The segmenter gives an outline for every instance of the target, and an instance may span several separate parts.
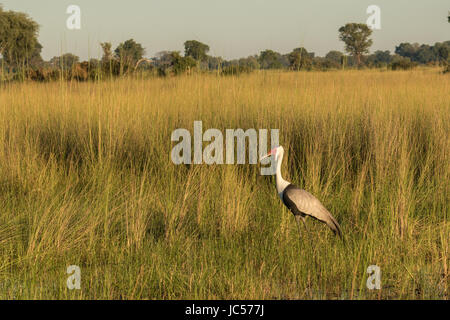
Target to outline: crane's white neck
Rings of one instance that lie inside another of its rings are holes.
[[[283,179],[281,172],[281,167],[283,159],[284,154],[284,150],[280,149],[277,153],[276,158],[276,185],[277,193],[282,200],[284,191],[286,188],[290,183],[287,181]]]

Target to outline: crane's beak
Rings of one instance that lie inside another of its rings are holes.
[[[272,150],[266,155],[259,160],[261,161],[271,156],[276,154],[277,148],[275,148]]]

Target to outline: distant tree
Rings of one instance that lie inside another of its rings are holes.
[[[207,53],[209,52],[210,48],[209,46],[198,41],[194,40],[189,40],[184,43],[185,49],[185,56],[187,57],[191,57],[195,60],[201,62],[202,62],[206,61],[208,57]]]
[[[436,54],[439,60],[439,62],[443,63],[447,62],[449,55],[450,49],[450,45],[448,45],[445,43],[437,43],[433,46],[433,50]]]
[[[420,63],[422,64],[441,63],[446,60],[445,58],[445,52],[450,50],[450,40],[442,43],[436,43],[432,46],[424,44],[420,45],[416,43],[412,44],[408,43],[402,43],[396,47],[395,53],[400,56],[410,58],[411,61]]]
[[[325,57],[327,66],[331,68],[338,68],[342,67],[342,59],[344,55],[342,52],[334,50],[331,50],[333,51],[328,52]]]
[[[254,71],[253,70],[250,66],[235,64],[231,64],[222,68],[221,73],[219,74],[226,76],[238,76],[242,74],[248,74]]]
[[[450,51],[450,41],[446,41],[448,42],[440,43],[436,43],[433,48],[437,55],[439,60],[439,64],[444,67],[444,73],[446,73],[450,72],[450,65],[449,61]]]
[[[112,44],[109,42],[100,43],[103,53],[101,60],[101,67],[103,75],[114,76],[118,76],[123,73],[127,69],[133,66],[125,66],[126,61],[120,61],[118,56],[116,56],[112,49]],[[127,63],[132,64],[132,60]]]
[[[128,71],[131,69],[133,70],[138,62],[142,59],[144,54],[145,54],[145,50],[142,45],[136,42],[132,38],[122,43],[121,42],[114,52],[116,57],[120,63],[121,67],[121,73]]]
[[[373,42],[370,38],[372,31],[366,24],[353,23],[349,23],[339,29],[339,36],[340,40],[344,42],[346,51],[352,55],[356,60],[357,65],[360,66],[361,60],[362,55],[369,52],[369,49]]]
[[[57,68],[61,68],[65,70],[69,70],[70,69],[76,64],[79,62],[79,57],[75,55],[70,53],[67,53],[61,56],[56,56],[54,57],[49,61],[51,66]]]
[[[291,65],[289,59],[289,54],[291,53],[286,53],[288,54],[280,54],[280,56],[278,60],[281,65],[279,68],[282,68],[289,69]]]
[[[211,70],[220,70],[221,66],[223,65],[224,61],[221,57],[217,57],[209,56],[208,55],[206,63],[208,64],[208,69]]]
[[[428,64],[433,62],[437,62],[439,59],[437,52],[434,51],[432,46],[431,46],[424,44],[419,47],[419,48],[415,55],[411,60],[414,61],[424,64]]]
[[[260,67],[260,65],[258,61],[258,57],[256,56],[250,56],[246,58],[240,58],[238,61],[238,65],[241,66],[248,68],[251,70],[259,69]]]
[[[158,74],[161,76],[167,76],[171,74],[178,75],[183,73],[188,72],[197,66],[197,61],[190,56],[182,57],[179,51],[164,51],[157,54],[157,57],[155,63],[158,70]]]
[[[401,56],[406,57],[412,59],[414,59],[415,55],[416,55],[418,50],[419,50],[419,44],[415,43],[414,44],[406,43],[402,43],[398,46],[396,46],[395,53]]]
[[[312,59],[312,68],[316,69],[317,70],[322,70],[324,71],[330,68],[331,68],[331,66],[329,62],[325,57],[321,57],[317,56]]]
[[[90,58],[88,62],[90,67],[91,68],[99,68],[101,65],[101,61],[97,59],[93,58],[91,58],[91,60]]]
[[[112,44],[109,42],[103,42],[105,43],[100,43],[101,46],[103,51],[102,60],[103,63],[108,62],[109,62],[113,59]]]
[[[326,59],[331,61],[339,63],[341,62],[341,58],[343,55],[343,53],[339,51],[333,50],[329,52],[325,55],[325,57]]]
[[[266,50],[261,52],[259,56],[258,61],[262,69],[278,69],[282,67],[281,59],[281,55],[278,53],[274,51],[270,50]]]
[[[155,66],[158,67],[165,67],[163,68],[170,67],[172,64],[172,52],[168,51],[161,51],[156,54],[155,62]]]
[[[443,46],[439,48],[438,51],[439,56],[442,61],[447,61],[449,56],[449,48],[445,46]]]
[[[172,52],[172,64],[175,75],[178,75],[189,71],[197,65],[197,62],[193,57],[189,56],[182,57],[179,52],[175,51],[176,52]]]
[[[442,65],[447,66],[447,70],[449,65],[448,61],[449,55],[449,49],[446,47],[443,47],[439,48],[439,53],[440,61]]]
[[[29,16],[23,13],[10,11],[4,11],[0,5],[0,54],[7,65],[12,68],[23,65],[32,65],[33,63],[42,61],[40,54],[42,47],[37,40],[38,36],[39,28],[38,24],[32,20]]]
[[[392,60],[392,56],[388,50],[384,51],[378,50],[371,55],[367,57],[367,62],[369,66],[380,67],[384,67],[388,65]]]
[[[389,63],[391,62],[392,58],[392,57],[389,50],[384,51],[378,50],[374,52],[374,54],[376,61],[376,62]]]
[[[289,61],[290,65],[290,68],[294,70],[298,70],[310,68],[312,64],[312,59],[311,57],[305,48],[301,47],[302,48],[297,48],[292,51],[288,56]]]
[[[409,70],[415,68],[417,65],[417,63],[412,61],[411,60],[410,58],[397,55],[395,55],[392,57],[392,61],[389,65],[389,67],[393,70]]]

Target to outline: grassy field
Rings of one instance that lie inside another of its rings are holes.
[[[450,78],[435,69],[420,69],[415,71],[263,72],[235,77],[199,75],[162,79],[125,79],[95,83],[17,83],[0,86],[0,299],[449,299],[449,270]],[[193,130],[194,120],[203,120],[203,129],[250,128],[280,128],[280,142],[288,153],[282,168],[285,178],[316,195],[340,223],[347,241],[339,241],[321,222],[306,220],[311,233],[299,235],[293,216],[284,208],[276,193],[273,177],[261,176],[258,165],[175,166],[170,159],[172,131],[178,128]],[[81,267],[81,290],[68,290],[66,269],[70,264]],[[378,265],[381,269],[382,290],[367,290],[368,265]]]

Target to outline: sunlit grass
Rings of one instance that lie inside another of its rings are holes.
[[[407,72],[352,71],[338,72],[263,72],[237,77],[200,75],[163,79],[125,79],[95,83],[70,82],[9,84],[0,88],[0,299],[291,299],[358,298],[448,299],[449,275],[449,162],[450,78],[433,68]],[[346,238],[345,243],[337,240],[323,224],[307,220],[311,233],[300,238],[293,218],[277,197],[273,178],[261,176],[256,165],[175,166],[170,159],[172,131],[178,128],[193,130],[194,120],[203,120],[203,128],[280,129],[280,142],[288,152],[282,173],[289,180],[315,194],[329,209],[340,223]],[[66,287],[66,267],[77,264],[82,270],[82,291],[69,291]],[[382,291],[366,289],[367,267],[373,264],[381,266]]]

